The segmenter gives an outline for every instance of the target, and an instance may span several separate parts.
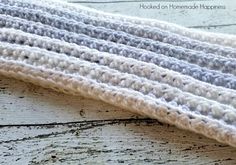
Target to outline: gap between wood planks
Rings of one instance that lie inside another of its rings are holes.
[[[123,124],[123,125],[130,124],[138,124],[142,123],[149,124],[157,124],[161,126],[165,125],[156,120],[146,118],[148,119],[123,119],[103,120],[97,120],[83,121],[73,122],[57,123],[37,124],[28,124],[4,125],[0,125],[0,129],[4,127],[15,127],[19,128],[26,127],[35,127],[50,128],[58,126],[67,126],[68,128],[68,130],[57,132],[53,132],[46,134],[42,134],[34,136],[25,137],[23,138],[6,140],[0,141],[0,144],[23,141],[41,138],[47,138],[47,137],[59,135],[69,133],[75,133],[79,131],[91,129],[98,127],[101,127],[106,125]],[[171,125],[165,124],[168,127]]]
[[[122,123],[122,124],[139,123],[143,122],[144,123],[150,124],[155,123],[161,125],[163,125],[164,124],[158,121],[158,120],[147,118],[143,118],[135,119],[131,118],[129,119],[117,119],[99,120],[86,120],[82,121],[64,122],[61,123],[57,122],[49,123],[31,124],[5,124],[7,125],[2,124],[1,123],[0,128],[7,127],[32,127],[37,126],[42,127],[55,126],[74,125],[81,124],[79,125],[88,124],[93,124],[100,123],[104,125],[118,124]]]

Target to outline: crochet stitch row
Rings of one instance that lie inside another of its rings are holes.
[[[233,99],[236,99],[236,94],[233,90],[229,90],[198,81],[190,77],[182,75],[177,72],[175,72],[150,64],[128,58],[121,57],[114,54],[112,56],[108,53],[102,53],[96,50],[90,49],[86,47],[61,41],[56,39],[52,39],[47,37],[43,37],[22,32],[22,31],[11,29],[0,29],[0,41],[8,42],[23,45],[27,45],[33,47],[38,47],[47,50],[72,56],[91,62],[106,66],[120,71],[125,72],[156,81],[169,84],[169,85],[174,86],[188,92],[214,100],[218,101],[225,104],[229,104],[236,108],[236,105]]]
[[[77,58],[69,57],[61,55],[57,58],[57,54],[45,51],[35,48],[31,49],[27,46],[18,46],[14,44],[7,44],[1,43],[0,50],[2,57],[8,60],[22,61],[28,64],[38,66],[44,67],[48,69],[53,69],[70,74],[83,76],[95,80],[95,81],[105,83],[111,85],[134,90],[140,92],[145,95],[148,95],[156,99],[160,99],[175,106],[180,107],[186,111],[191,111],[198,114],[199,113],[213,118],[220,119],[226,123],[234,124],[234,122],[236,119],[236,112],[234,112],[234,109],[229,106],[222,104],[222,105],[216,102],[184,92],[168,85],[138,77],[134,75],[125,73],[121,73],[115,70],[108,67],[98,65],[93,63],[82,61]]]
[[[106,102],[174,125],[178,127],[196,132],[236,147],[236,61],[235,36],[200,32],[163,22],[109,14],[86,8],[81,6],[75,7],[63,2],[50,2],[43,0],[38,1],[20,0],[0,0],[0,74],[18,79],[70,94],[81,95]]]
[[[102,51],[120,55],[123,56],[136,59],[147,62],[153,63],[172,70],[180,72],[184,74],[189,75],[201,81],[208,82],[212,84],[229,88],[236,89],[236,77],[230,74],[226,74],[213,70],[206,69],[199,66],[184,62],[184,61],[169,57],[167,57],[161,54],[155,54],[149,51],[143,50],[125,45],[121,44],[116,44],[112,42],[98,39],[92,38],[88,36],[57,29],[50,26],[44,25],[40,23],[34,23],[34,22],[9,16],[0,15],[0,27],[6,27],[20,29],[26,32],[40,35],[58,39],[65,41],[74,43],[85,46]]]
[[[141,18],[130,16],[124,16],[119,14],[115,14],[107,13],[83,6],[77,5],[76,6],[65,2],[64,1],[54,0],[42,0],[38,1],[36,5],[34,1],[28,0],[10,0],[6,2],[13,2],[15,1],[17,5],[21,2],[25,3],[28,8],[28,4],[33,4],[36,6],[51,6],[49,7],[55,9],[59,10],[63,10],[72,11],[78,13],[96,17],[98,19],[102,18],[106,18],[108,21],[113,20],[118,20],[124,23],[128,22],[137,25],[142,25],[150,27],[157,27],[161,29],[194,39],[198,39],[197,40],[215,44],[223,45],[225,46],[236,47],[236,36],[216,33],[205,32],[187,28],[174,24],[167,22],[153,19],[149,19]]]
[[[174,33],[171,33],[168,31],[161,30],[160,28],[154,28],[146,26],[134,25],[128,22],[122,24],[122,22],[118,20],[110,19],[108,20],[103,18],[99,18],[99,21],[96,17],[92,16],[89,16],[82,13],[79,14],[66,8],[60,9],[56,8],[58,9],[43,6],[39,6],[32,4],[28,2],[27,3],[23,3],[18,1],[10,0],[3,0],[0,2],[7,4],[16,5],[20,7],[23,7],[33,9],[39,9],[45,12],[49,12],[51,14],[56,15],[70,19],[72,18],[73,20],[96,26],[99,26],[115,30],[122,31],[135,35],[156,40],[163,42],[172,44],[177,46],[181,46],[190,49],[199,50],[203,51],[207,53],[212,53],[221,55],[229,57],[236,57],[236,51],[229,47],[228,48],[220,46],[221,45],[214,45],[203,42],[200,42],[196,40],[191,40],[186,37],[181,36]]]
[[[0,61],[0,73],[5,75],[14,77],[19,78],[25,81],[29,81],[38,84],[68,93],[77,94],[78,91],[81,94],[85,93],[85,96],[99,97],[95,99],[101,99],[104,101],[127,108],[130,108],[146,115],[159,118],[163,121],[169,121],[169,123],[177,123],[176,126],[184,127],[189,126],[189,129],[198,132],[206,131],[205,134],[209,136],[209,132],[212,135],[217,135],[217,140],[221,140],[221,138],[229,140],[233,142],[234,138],[234,134],[235,130],[230,126],[223,124],[219,121],[208,118],[204,118],[204,116],[192,113],[184,110],[179,107],[173,107],[173,105],[167,104],[162,100],[154,99],[149,96],[138,93],[131,90],[124,89],[120,88],[116,88],[107,84],[99,83],[93,81],[85,77],[81,77],[80,75],[75,76],[61,72],[56,71],[50,69],[40,68],[36,66],[31,66],[26,63],[12,60],[8,60],[1,58]],[[220,130],[222,132],[216,132]]]
[[[134,36],[130,34],[101,27],[96,27],[92,25],[87,25],[82,22],[78,22],[74,20],[69,20],[65,18],[54,15],[47,14],[46,12],[37,11],[30,9],[11,6],[5,5],[0,5],[0,14],[5,14],[21,18],[32,21],[38,22],[55,27],[60,29],[67,30],[71,32],[80,33],[96,38],[110,41],[142,49],[151,51],[156,53],[161,54],[190,62],[209,69],[219,70],[225,73],[230,73],[236,76],[236,59],[232,58],[228,58],[217,56],[213,54],[205,53],[188,49],[181,47],[163,43],[161,42],[143,38]],[[236,54],[236,51],[233,53]]]

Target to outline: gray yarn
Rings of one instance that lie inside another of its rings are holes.
[[[0,27],[9,27],[22,30],[26,32],[43,36],[47,36],[53,38],[60,39],[68,42],[75,43],[79,45],[82,45],[102,51],[120,55],[126,57],[137,59],[142,61],[154,63],[155,64],[172,70],[177,71],[183,74],[191,76],[199,80],[210,83],[216,85],[221,86],[232,89],[236,89],[236,77],[230,74],[226,74],[216,71],[200,67],[196,65],[187,63],[183,61],[173,58],[164,56],[164,55],[152,53],[153,52],[146,51],[131,47],[102,40],[95,39],[85,35],[79,34],[57,29],[50,26],[44,25],[40,23],[36,23],[22,19],[12,17],[3,15],[0,15]]]
[[[144,27],[137,26],[127,22],[125,23],[121,23],[120,21],[114,20],[116,21],[110,20],[109,21],[103,20],[97,20],[97,19],[87,15],[81,13],[77,13],[72,11],[64,11],[47,7],[38,6],[34,4],[24,3],[16,1],[17,2],[6,0],[1,0],[2,3],[11,5],[15,5],[19,7],[24,7],[24,8],[40,10],[44,12],[47,12],[51,14],[66,18],[71,19],[88,24],[96,26],[99,26],[114,30],[126,32],[140,37],[148,38],[178,46],[181,46],[185,48],[195,50],[202,51],[206,53],[212,53],[228,57],[236,57],[236,49],[235,49],[228,47],[224,47],[217,45],[210,44],[191,39],[166,31],[162,30],[158,28],[154,28],[149,26],[142,26]]]
[[[196,51],[159,42],[160,41],[154,41],[149,39],[145,39],[140,37],[136,37],[130,34],[101,27],[96,27],[91,25],[87,25],[81,22],[77,22],[73,20],[70,20],[56,16],[41,12],[30,9],[23,9],[18,7],[14,7],[7,5],[0,5],[0,14],[6,14],[17,17],[23,18],[28,20],[40,22],[57,28],[67,30],[72,32],[85,34],[92,37],[96,38],[110,41],[139,48],[162,54],[182,60],[184,60],[197,65],[211,69],[216,70],[222,71],[224,73],[230,73],[236,75],[236,59],[222,57],[220,56],[216,56],[212,54],[208,54],[198,51]]]

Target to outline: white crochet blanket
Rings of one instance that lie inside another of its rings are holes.
[[[209,137],[236,147],[236,36],[230,35],[209,33],[188,29],[177,25],[155,20],[143,19],[105,13],[80,6],[73,6],[64,2],[41,0],[0,0],[0,75],[11,77],[63,92],[75,95],[81,95],[106,102],[159,120]]]

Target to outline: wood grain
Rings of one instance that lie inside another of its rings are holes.
[[[203,164],[236,164],[236,150],[229,146],[220,144],[214,141],[198,135],[180,130],[168,125],[164,125],[153,120],[145,119],[124,119],[122,120],[116,120],[96,121],[48,125],[32,126],[5,126],[0,129],[0,149],[3,153],[0,157],[0,164],[10,164],[14,163],[21,164],[83,164],[92,164],[96,163],[101,164],[182,164],[194,164],[198,165]]]
[[[221,144],[215,141],[193,133],[184,131],[168,125],[157,122],[159,121],[144,118],[115,107],[97,101],[66,95],[16,80],[4,77],[0,77],[0,114],[1,118],[0,131],[0,164],[86,164],[92,164],[96,162],[100,164],[143,164],[143,163],[156,164],[236,164],[236,149],[226,145]]]

